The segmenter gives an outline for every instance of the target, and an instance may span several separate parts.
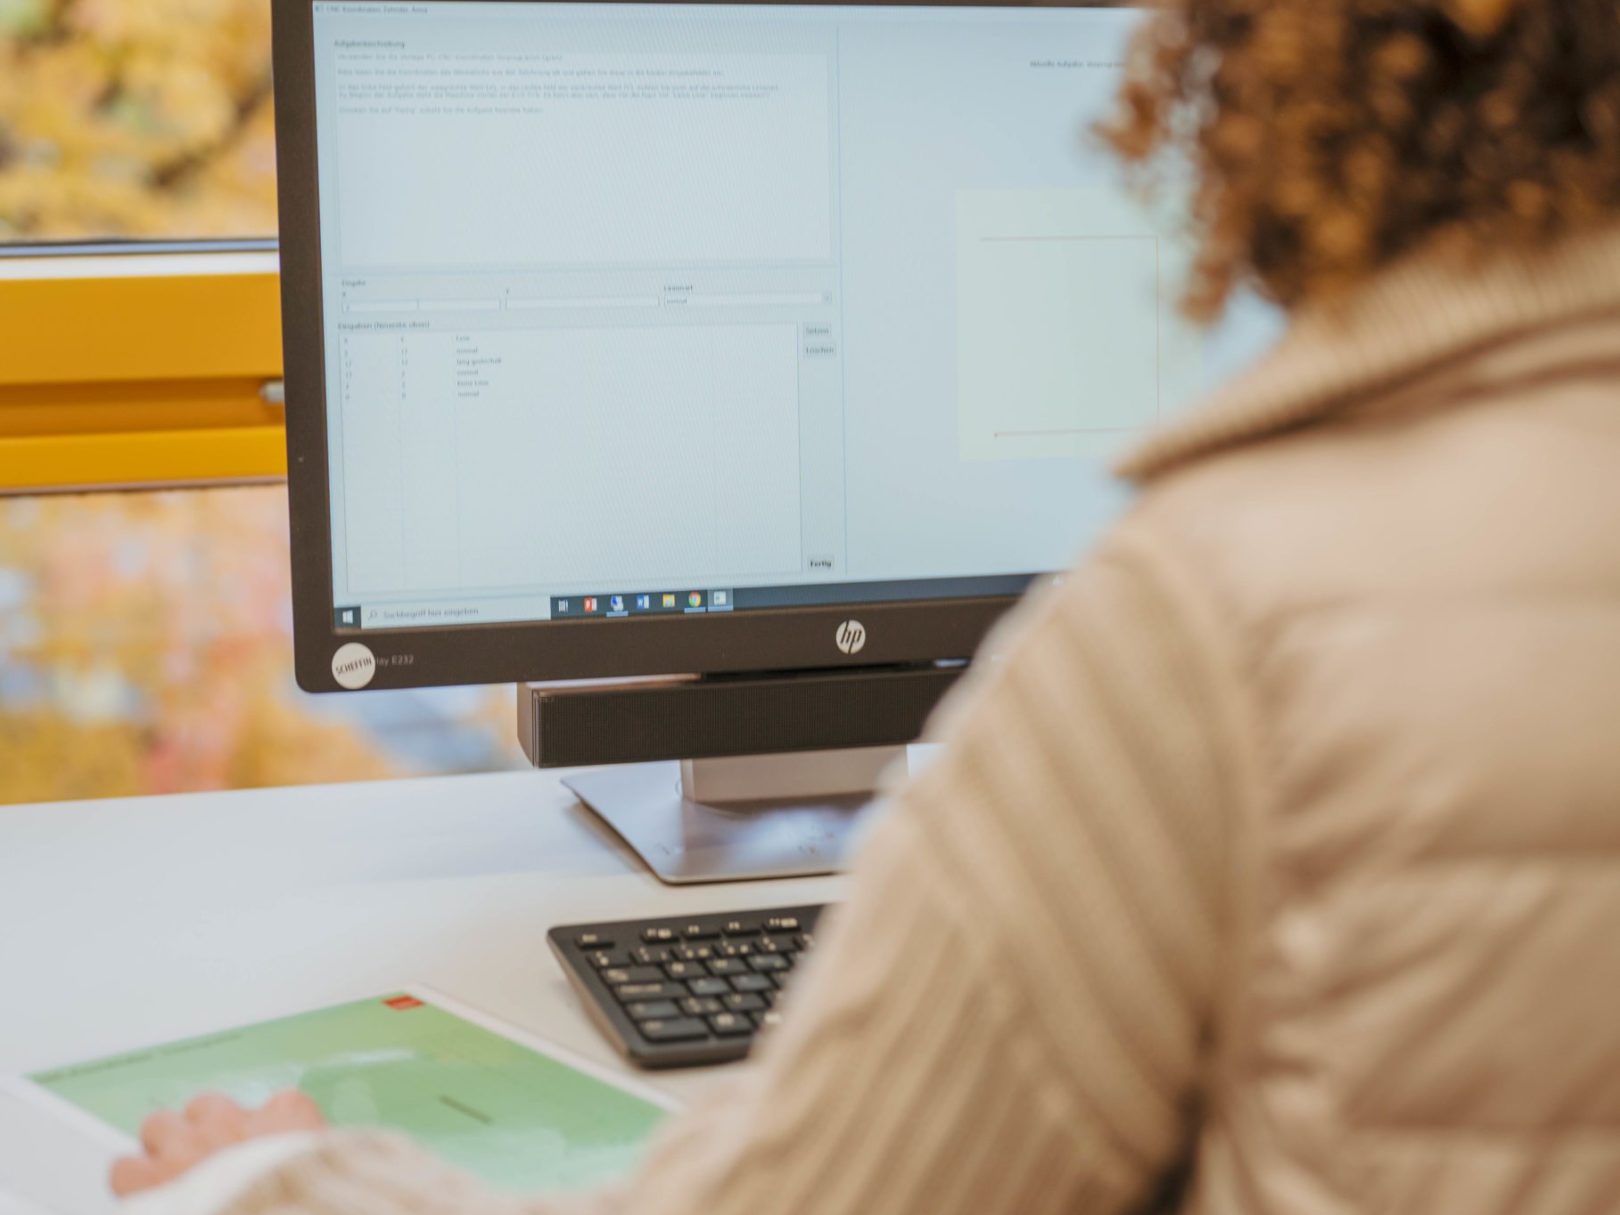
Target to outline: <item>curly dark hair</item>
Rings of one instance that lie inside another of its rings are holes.
[[[1194,175],[1193,224],[1198,254],[1185,308],[1198,319],[1216,319],[1235,289],[1247,285],[1287,308],[1343,293],[1419,247],[1445,247],[1466,258],[1500,247],[1538,244],[1620,217],[1620,4],[1615,0],[1164,0],[1133,46],[1118,111],[1101,132],[1138,174],[1150,177],[1165,160],[1189,162]]]

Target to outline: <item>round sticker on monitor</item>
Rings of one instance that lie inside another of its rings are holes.
[[[373,680],[377,666],[375,655],[366,645],[359,643],[348,643],[337,650],[332,659],[332,672],[337,683],[347,690],[357,690],[368,686]]]

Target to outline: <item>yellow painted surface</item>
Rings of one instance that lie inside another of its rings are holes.
[[[188,274],[86,279],[22,279],[0,282],[0,333],[6,334],[0,380],[8,385],[119,382],[260,376],[277,379],[281,372],[278,278],[275,274]]]
[[[280,409],[263,403],[260,388],[281,376],[278,281],[275,274],[198,274],[76,279],[42,278],[0,282],[0,492],[226,481],[285,476],[285,458]]]
[[[34,436],[0,439],[0,486],[12,493],[59,490],[236,482],[286,476],[284,436],[281,426],[259,426],[142,431],[119,433]]]

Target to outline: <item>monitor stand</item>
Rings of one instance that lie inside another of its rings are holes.
[[[881,779],[903,774],[908,748],[895,746],[777,755],[616,765],[573,774],[563,781],[664,883],[674,885],[824,875],[844,869],[862,815]]]

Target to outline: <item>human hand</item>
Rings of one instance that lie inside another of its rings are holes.
[[[193,1100],[182,1114],[164,1111],[151,1115],[141,1128],[142,1154],[117,1161],[111,1172],[111,1188],[120,1198],[170,1182],[216,1153],[246,1140],[293,1132],[320,1130],[327,1124],[316,1103],[301,1092],[290,1090],[276,1095],[261,1109],[248,1111],[226,1096],[208,1093]]]

